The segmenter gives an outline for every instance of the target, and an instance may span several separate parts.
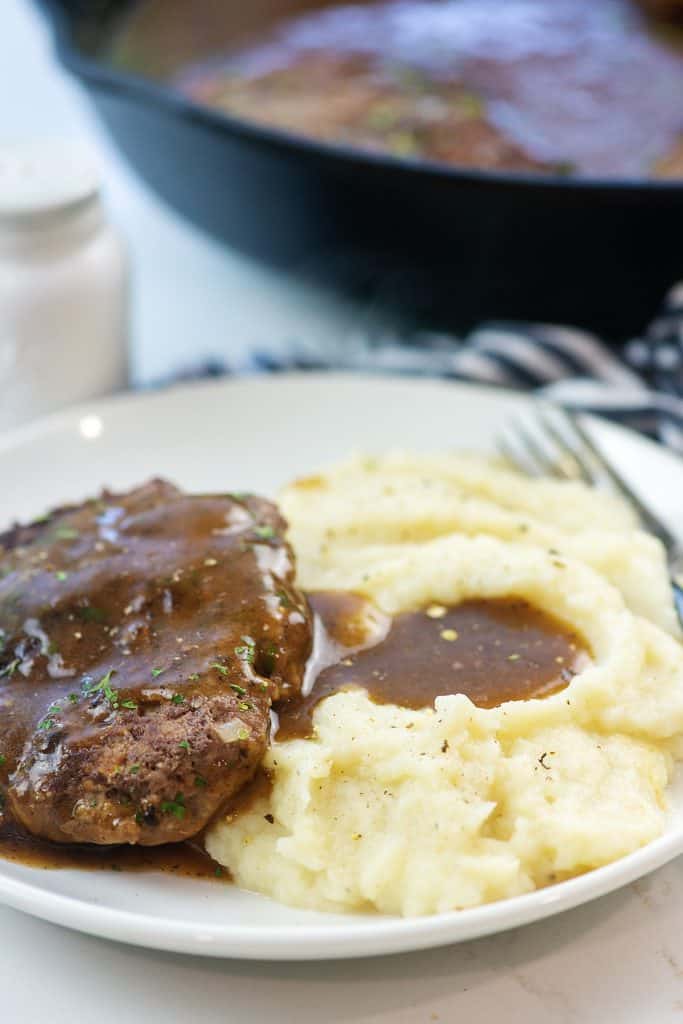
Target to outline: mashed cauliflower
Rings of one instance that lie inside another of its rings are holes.
[[[529,481],[485,459],[466,456],[425,457],[394,455],[381,459],[359,459],[288,487],[281,500],[298,558],[300,582],[307,590],[345,589],[363,593],[390,615],[438,602],[450,606],[471,598],[523,597],[583,636],[593,657],[565,689],[543,699],[507,702],[493,709],[476,708],[465,695],[438,697],[434,708],[415,710],[373,703],[362,690],[337,693],[316,706],[313,738],[273,742],[265,761],[273,787],[238,816],[217,822],[207,836],[207,851],[232,872],[238,884],[290,904],[333,911],[372,910],[413,916],[467,907],[525,892],[613,861],[660,835],[666,820],[665,790],[683,733],[683,658],[663,555],[658,542],[638,529],[630,510],[617,500],[577,484]]]

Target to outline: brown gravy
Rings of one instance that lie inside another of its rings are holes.
[[[215,881],[230,881],[229,874],[215,863],[201,847],[201,836],[191,841],[153,846],[103,846],[53,843],[33,836],[10,817],[0,824],[0,858],[32,867],[47,869],[64,868],[137,872],[150,870],[161,871],[183,877],[209,879]]]
[[[204,848],[204,832],[183,843],[166,843],[161,846],[98,846],[74,843],[52,843],[34,836],[22,825],[8,816],[0,816],[0,858],[31,867],[74,867],[83,870],[126,871],[162,871],[187,879],[207,879],[213,882],[231,882],[230,873],[211,858]],[[254,801],[268,793],[271,781],[265,771],[259,769],[253,779],[231,798],[217,816],[236,817],[250,808]]]
[[[410,160],[429,160],[452,166],[603,178],[683,177],[683,35],[671,25],[650,24],[630,0],[381,0],[362,3],[327,3],[277,23],[250,46],[188,66],[174,81],[178,88],[195,101],[245,119],[317,139]],[[643,5],[666,14],[662,0],[640,0]]]
[[[215,862],[204,849],[203,840],[204,830],[188,841],[147,847],[136,845],[104,846],[80,844],[60,844],[41,839],[31,834],[20,824],[7,815],[0,815],[0,858],[32,867],[46,869],[65,868],[137,872],[154,870],[189,878],[197,878],[226,882],[231,881],[230,873]],[[235,817],[247,810],[255,800],[268,793],[272,781],[263,769],[259,769],[253,779],[236,794],[220,812],[220,816]]]
[[[317,623],[315,648],[308,669],[304,695],[278,705],[279,740],[308,737],[313,733],[312,714],[318,703],[331,694],[349,688],[364,688],[376,703],[395,703],[412,709],[432,706],[436,696],[465,692],[478,707],[493,707],[505,701],[547,696],[565,687],[589,656],[585,642],[552,617],[520,599],[468,601],[452,608],[438,605],[388,618],[366,599],[356,594],[327,592],[308,595]],[[188,842],[145,847],[56,844],[35,838],[0,809],[0,857],[34,867],[127,871],[157,870],[187,877],[229,881],[229,875],[203,851],[201,834]],[[267,790],[270,780],[260,771],[252,783],[243,788],[221,813],[236,816]],[[0,767],[0,783],[7,783],[8,765]]]
[[[281,536],[285,526],[273,505],[252,495],[185,495],[168,482],[155,480],[123,494],[109,494],[0,534],[0,785],[14,816],[32,833],[58,842],[154,846],[190,839],[217,813],[227,797],[253,775],[268,745],[271,699],[297,687],[306,666],[311,637],[305,598],[293,588],[293,556]],[[226,729],[243,742],[238,756],[221,736]]]
[[[346,594],[311,594],[308,599],[325,628],[323,641],[318,638],[318,657],[325,664],[307,695],[293,699],[279,710],[278,740],[307,737],[313,732],[312,715],[317,704],[326,697],[343,689],[363,688],[377,704],[392,703],[415,709],[432,706],[437,696],[464,693],[479,707],[490,708],[507,701],[545,697],[565,687],[588,656],[584,642],[555,619],[521,599],[471,600],[449,608],[435,604],[425,609],[396,615],[379,638],[376,617],[363,640],[358,625],[369,618],[369,603],[360,597]],[[336,657],[325,656],[324,644],[331,646]],[[356,624],[349,636],[348,617]]]

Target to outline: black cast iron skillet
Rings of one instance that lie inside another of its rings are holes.
[[[190,102],[163,83],[182,65],[246,43],[283,18],[326,3],[320,0],[91,0],[38,0],[54,24],[61,61],[83,82],[109,131],[139,173],[173,206],[214,235],[256,257],[363,295],[383,287],[387,300],[432,326],[462,329],[481,318],[527,318],[578,324],[599,331],[616,343],[640,329],[656,311],[667,287],[683,275],[683,182],[574,180],[526,174],[479,172],[361,152],[342,145],[329,145],[251,124]]]

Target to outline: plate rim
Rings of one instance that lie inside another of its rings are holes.
[[[428,949],[473,940],[533,923],[580,906],[617,890],[663,866],[683,852],[683,825],[617,861],[549,887],[464,910],[407,918],[378,914],[369,926],[353,925],[358,915],[348,914],[350,925],[320,926],[313,925],[275,926],[224,925],[212,926],[113,909],[44,890],[28,882],[9,878],[0,872],[0,903],[35,917],[94,936],[151,949],[216,958],[292,962],[366,958]],[[260,900],[269,899],[253,893]]]
[[[307,961],[357,958],[413,951],[470,940],[538,921],[573,908],[614,891],[657,869],[683,852],[683,821],[651,842],[616,861],[548,887],[473,908],[411,918],[347,914],[348,923],[329,925],[304,923],[267,925],[229,924],[211,925],[119,909],[47,890],[38,884],[6,874],[0,858],[0,902],[38,918],[92,935],[153,949],[212,957],[275,961]],[[151,402],[172,403],[175,398],[205,390],[220,391],[225,389],[280,385],[332,386],[342,382],[383,387],[399,385],[427,390],[437,387],[473,397],[483,392],[523,405],[532,398],[529,392],[492,385],[431,378],[413,378],[398,374],[359,374],[351,372],[298,372],[186,382],[169,388],[119,394],[83,402],[0,434],[0,456],[77,424],[83,416],[115,414],[128,405],[140,406]],[[632,442],[656,449],[683,470],[683,463],[675,453],[629,429],[595,417],[585,417],[597,429],[624,435]],[[252,893],[253,897],[264,901],[269,898]]]

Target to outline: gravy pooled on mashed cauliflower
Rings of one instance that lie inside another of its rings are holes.
[[[666,819],[665,789],[676,757],[683,752],[683,654],[661,546],[639,529],[630,509],[618,499],[577,484],[527,480],[497,463],[477,456],[422,456],[397,454],[378,459],[357,459],[287,487],[280,498],[298,560],[299,583],[319,604],[318,592],[352,592],[368,610],[366,637],[336,649],[336,663],[321,670],[309,699],[282,713],[282,726],[263,762],[272,783],[239,812],[219,820],[207,833],[207,850],[244,886],[290,904],[331,911],[372,910],[413,916],[468,907],[532,890],[616,860],[660,835]],[[405,664],[397,656],[401,637],[406,648]],[[398,684],[410,676],[412,690]]]

